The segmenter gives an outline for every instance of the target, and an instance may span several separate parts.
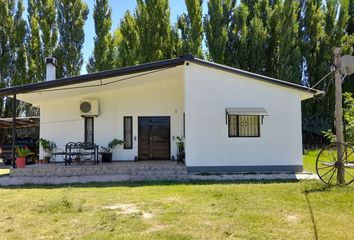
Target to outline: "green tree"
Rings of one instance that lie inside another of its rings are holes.
[[[203,0],[185,0],[186,5],[188,14],[183,14],[178,17],[178,28],[180,29],[182,37],[182,44],[183,42],[182,51],[185,53],[189,53],[198,57],[202,58],[203,56],[202,46],[203,36],[203,24],[202,20],[203,16],[202,9]]]
[[[29,70],[28,73],[28,77],[32,82],[36,82],[44,80],[44,71],[43,67],[44,61],[43,57],[41,53],[41,44],[39,20],[39,13],[38,4],[37,0],[28,0],[28,6],[27,13],[28,11],[29,35],[27,40],[28,50],[28,66]]]
[[[347,33],[350,34],[354,34],[354,0],[349,0],[349,8],[348,10],[349,14],[349,18],[347,28]]]
[[[56,6],[56,0],[37,0],[39,11],[39,16],[41,16],[39,20],[39,24],[41,33],[42,51],[42,57],[47,57],[52,55],[57,46],[58,36],[58,31],[57,22],[56,15],[57,17]],[[44,63],[44,60],[41,61]]]
[[[84,29],[84,25],[88,15],[89,10],[86,3],[82,0],[58,0],[57,5],[57,10],[58,14],[57,18],[59,33],[59,42],[58,47],[55,52],[55,56],[58,58],[57,77],[67,77],[72,76],[79,75],[83,62],[82,50],[85,36]]]
[[[0,83],[1,87],[9,87],[26,83],[27,71],[26,67],[27,65],[25,41],[27,33],[27,27],[26,22],[22,17],[24,9],[22,0],[12,1],[1,1],[0,2]],[[0,117],[10,117],[12,114],[12,104],[13,100],[10,98],[0,98]],[[17,114],[21,109],[22,108],[17,108]]]
[[[249,60],[248,71],[255,72],[255,73],[264,74],[267,68],[266,53],[267,30],[263,23],[261,19],[256,16],[251,19],[249,26],[249,30],[247,38],[248,47],[249,49],[248,54]]]
[[[301,1],[300,5],[302,10],[300,17],[300,25],[301,53],[303,60],[303,78],[308,85],[312,86],[316,83],[329,72],[329,67],[333,60],[333,47],[340,46],[344,50],[350,49],[344,46],[350,38],[346,32],[348,21],[348,11],[349,9],[348,0],[330,0],[324,1],[318,0],[316,1]],[[315,98],[307,101],[303,104],[303,108],[304,130],[309,131],[317,130],[314,134],[318,135],[322,130],[326,130],[333,127],[334,98],[333,77],[328,79],[316,87],[326,90],[326,96],[319,99]]]
[[[256,3],[260,0],[241,0],[241,3],[245,5],[247,8],[249,13],[247,18],[247,22],[250,22],[252,18],[256,15]]]
[[[344,134],[345,142],[354,142],[354,103],[353,94],[348,92],[344,92],[346,93],[343,93],[343,110],[344,130]],[[325,138],[330,142],[333,143],[336,141],[336,137],[332,129],[328,129],[327,131],[323,131],[322,133]]]
[[[274,36],[273,40],[275,43],[275,51],[273,51],[274,56],[273,61],[275,63],[267,67],[275,70],[274,74],[270,74],[271,76],[290,82],[301,84],[301,56],[300,49],[299,30],[298,17],[300,9],[297,1],[280,1],[273,6],[271,21],[274,26]]]
[[[247,20],[249,15],[248,8],[245,4],[241,3],[240,5],[235,8],[232,16],[229,30],[228,34],[227,51],[229,53],[226,59],[226,63],[231,66],[242,69],[247,70],[249,65],[248,51],[249,51],[247,40],[249,32],[249,24]]]
[[[115,44],[117,52],[115,55],[115,65],[118,67],[130,66],[138,64],[140,59],[139,53],[140,49],[140,39],[135,18],[130,12],[131,11],[126,11],[122,20],[121,20],[119,29],[116,30],[115,35]]]
[[[249,71],[262,74],[265,74],[267,69],[267,49],[269,46],[267,43],[269,36],[267,27],[267,23],[263,18],[262,8],[261,1],[254,6],[252,8],[261,10],[252,13],[254,13],[252,18],[248,17],[250,16],[249,8],[251,8],[250,4],[242,3],[235,8],[232,16],[227,42],[228,55],[225,59],[227,64],[233,66]]]
[[[205,15],[204,20],[204,26],[206,37],[206,44],[208,48],[210,59],[218,63],[226,63],[226,52],[228,40],[228,33],[232,14],[236,1],[234,0],[208,0],[208,14]]]
[[[27,40],[28,49],[29,75],[29,79],[33,82],[43,81],[45,78],[45,58],[52,55],[56,47],[58,39],[58,33],[56,20],[56,9],[55,0],[29,0],[27,12],[28,12],[28,20],[30,29],[30,33]]]
[[[112,36],[110,32],[112,24],[111,13],[111,8],[108,0],[96,0],[94,8],[93,19],[94,17],[95,31],[96,35],[94,39],[94,47],[93,54],[90,58],[87,67],[87,71],[90,72],[100,71],[110,69],[113,67],[113,40]]]
[[[191,52],[189,51],[184,51],[183,48],[183,40],[184,39],[180,38],[179,30],[180,31],[178,27],[178,21],[172,28],[171,38],[170,42],[171,40],[172,49],[174,50],[173,55],[173,57],[176,57],[184,55],[187,52]],[[192,53],[193,55],[198,57],[203,58],[204,53],[200,53],[203,55],[194,54]]]
[[[354,0],[349,0],[348,12],[349,16],[346,32],[347,32],[347,36],[346,40],[344,37],[343,41],[347,48],[345,51],[346,53],[350,53],[350,50],[354,49],[354,4]],[[344,90],[349,92],[354,92],[354,77],[353,75],[349,77],[348,76],[344,84]],[[354,55],[354,53],[351,54]]]
[[[11,62],[11,48],[9,43],[11,37],[10,32],[12,28],[13,24],[13,19],[14,3],[9,1],[4,0],[0,0],[0,87],[3,88],[9,85],[9,78],[10,72],[8,67]],[[0,100],[0,117],[3,117],[5,108],[4,109],[5,98],[1,97]]]
[[[171,58],[176,55],[176,51],[173,47],[172,29],[170,21],[170,17],[169,0],[137,0],[137,6],[135,12],[135,16],[138,34],[140,39],[139,52],[139,62],[142,63]]]
[[[26,45],[27,29],[27,25],[26,21],[22,17],[24,10],[24,6],[22,0],[18,0],[16,12],[14,16],[14,20],[13,31],[11,40],[12,50],[12,59],[13,63],[12,74],[12,81],[11,85],[15,86],[16,85],[20,85],[24,84],[29,83],[27,77],[27,52]]]

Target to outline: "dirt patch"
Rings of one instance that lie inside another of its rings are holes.
[[[286,215],[285,219],[288,223],[293,224],[298,224],[300,222],[301,218],[301,217],[295,214],[288,214],[290,215]]]
[[[181,197],[177,196],[172,196],[164,198],[164,201],[162,202],[173,203],[180,203],[184,201]]]
[[[153,217],[154,216],[150,213],[142,211],[134,204],[114,204],[116,205],[111,205],[103,207],[104,209],[113,210],[117,210],[122,214],[126,215],[137,214],[141,215],[144,219],[149,219]]]
[[[147,230],[143,233],[148,233],[157,232],[163,230],[169,226],[167,225],[163,225],[159,224],[161,225],[155,225],[151,227]]]

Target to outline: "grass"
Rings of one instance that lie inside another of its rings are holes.
[[[304,171],[306,171],[316,173],[315,164],[317,157],[320,151],[321,150],[313,150],[311,151],[307,151],[303,158],[303,163]]]
[[[338,188],[324,188],[321,183],[314,181],[302,182],[262,183],[202,183],[180,184],[172,183],[98,184],[55,187],[36,187],[6,188],[0,189],[1,203],[0,239],[315,239],[334,239],[351,239],[354,235],[354,219],[353,215],[354,205],[354,187]]]
[[[33,186],[6,188],[0,188],[0,239],[145,239],[290,239],[353,239],[354,233],[354,186],[327,188],[318,181],[304,181],[302,182],[240,182],[208,183],[204,182],[182,183],[159,182],[73,185],[56,187],[46,186],[37,187]],[[305,161],[312,162],[315,154],[306,155]],[[309,164],[308,170],[314,169]]]

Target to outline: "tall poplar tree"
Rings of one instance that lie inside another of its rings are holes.
[[[95,3],[93,15],[95,27],[95,31],[96,35],[94,38],[94,48],[93,53],[89,60],[87,67],[87,71],[90,72],[100,71],[110,69],[113,67],[113,39],[111,33],[110,34],[112,24],[111,13],[111,8],[108,0],[96,0]]]
[[[84,25],[88,15],[89,10],[87,4],[82,0],[58,0],[57,4],[58,20],[59,38],[59,42],[58,47],[54,55],[58,58],[57,77],[66,77],[79,75],[83,62],[82,48],[83,48],[85,34],[84,31]]]
[[[8,67],[11,62],[11,54],[10,39],[11,37],[10,32],[12,28],[13,24],[13,18],[14,2],[10,2],[6,0],[0,0],[0,87],[3,88],[7,86],[9,82],[10,76],[10,72]],[[6,99],[0,96],[0,117],[4,117],[5,101]]]
[[[47,57],[52,55],[57,46],[58,36],[57,17],[56,19],[57,14],[56,9],[56,0],[36,0],[38,1],[39,15],[40,16],[39,23],[40,28],[41,32],[42,54],[42,57]]]
[[[11,40],[12,50],[12,60],[13,64],[11,64],[13,68],[11,69],[12,71],[11,76],[12,74],[12,81],[11,85],[15,86],[16,85],[20,85],[28,83],[27,72],[27,52],[26,45],[27,29],[27,25],[26,21],[22,17],[24,10],[24,6],[22,0],[17,0],[17,6],[16,11],[14,17],[14,23],[13,27]]]
[[[130,12],[131,11],[126,11],[123,18],[120,23],[120,25],[115,34],[116,43],[115,44],[117,51],[115,58],[116,66],[119,67],[130,66],[134,65],[139,64],[139,60],[141,59],[140,52],[140,39],[135,18]]]
[[[26,83],[27,71],[26,67],[27,65],[25,41],[27,33],[27,27],[26,22],[22,17],[24,9],[22,0],[12,1],[7,1],[1,0],[0,3],[0,83],[1,87],[9,87]],[[0,97],[0,117],[8,117],[12,116],[12,98],[6,98]],[[16,111],[19,112],[20,108]]]
[[[241,3],[245,5],[247,7],[249,14],[247,20],[249,23],[253,17],[254,17],[257,11],[256,7],[256,3],[260,1],[258,0],[241,0]]]
[[[30,29],[30,33],[27,40],[28,50],[29,66],[29,79],[33,82],[43,81],[45,78],[45,58],[52,55],[56,47],[58,39],[58,35],[56,13],[56,0],[29,0],[27,12],[28,12],[28,20]]]
[[[301,31],[299,31],[301,41],[302,69],[304,85],[313,86],[316,82],[316,78],[318,82],[324,74],[323,57],[323,51],[321,45],[325,38],[325,32],[323,26],[325,25],[324,16],[322,5],[322,0],[310,1],[302,0],[300,1],[301,11],[299,18]],[[321,107],[316,99],[311,99],[302,103],[303,128],[307,137],[320,135],[322,131],[328,130],[331,126],[330,120],[331,116],[328,116],[329,112],[325,112],[326,106]],[[323,89],[323,83],[317,87]],[[327,68],[331,63],[327,62],[326,64]],[[333,52],[329,49],[330,52]]]
[[[267,20],[264,16],[264,12],[269,11],[267,4],[263,5],[264,1],[260,1],[254,5],[243,3],[239,4],[235,9],[231,19],[230,28],[228,32],[227,47],[227,51],[228,55],[225,59],[227,64],[249,71],[261,74],[266,74],[268,69],[267,65],[269,56],[267,54],[270,45],[268,44],[269,36],[267,24]],[[249,8],[253,9],[253,17],[250,18]],[[255,11],[256,8],[260,11]]]
[[[40,18],[39,13],[38,4],[37,0],[28,0],[28,6],[27,13],[28,11],[29,35],[27,40],[28,50],[28,66],[29,70],[28,74],[28,78],[31,79],[31,82],[36,82],[44,80],[44,71],[43,67],[44,61],[43,57],[41,53],[42,49],[40,34],[40,28],[39,24]]]
[[[300,9],[297,1],[280,1],[275,4],[272,13],[271,22],[275,25],[274,30],[274,34],[276,37],[272,39],[275,41],[276,50],[274,52],[275,57],[273,67],[269,66],[267,67],[275,70],[273,77],[275,77],[286,81],[295,83],[302,84],[301,79],[301,55],[300,50],[299,29],[298,18]]]
[[[267,30],[262,21],[260,17],[254,16],[251,20],[249,25],[249,29],[247,37],[247,41],[249,49],[248,54],[249,62],[247,70],[253,72],[261,74],[265,74],[267,67],[266,43],[267,39]]]
[[[198,57],[202,58],[203,56],[202,46],[203,36],[203,15],[202,8],[203,0],[185,0],[186,5],[188,14],[183,14],[178,17],[178,28],[180,29],[182,37],[182,51],[185,53],[189,53]]]
[[[300,18],[301,53],[303,60],[303,77],[308,85],[312,86],[324,77],[329,71],[329,67],[333,61],[333,47],[343,47],[344,40],[348,38],[348,34],[345,32],[348,22],[348,8],[349,10],[348,0],[326,0],[325,2],[318,0],[316,1],[301,1],[302,10]],[[329,78],[316,87],[326,90],[326,95],[319,99],[314,98],[303,103],[303,115],[305,131],[309,131],[319,135],[321,131],[326,130],[333,127],[334,97],[333,78]]]
[[[208,48],[211,60],[212,60],[218,63],[226,63],[226,52],[228,40],[228,34],[230,23],[236,0],[208,0],[208,14],[205,15],[204,20],[204,26],[206,37],[206,44]]]
[[[347,39],[348,44],[347,48],[352,49],[354,49],[354,0],[349,0],[349,4],[348,11],[349,17],[346,31],[348,35]],[[354,92],[354,77],[353,75],[349,77],[348,76],[344,84],[344,91],[353,92]],[[352,52],[352,55],[354,55],[354,52]]]
[[[349,11],[348,9],[349,17],[347,29],[348,34],[354,34],[354,0],[349,0]]]
[[[248,37],[249,26],[248,17],[249,16],[248,7],[243,3],[235,8],[231,20],[230,27],[228,33],[227,49],[228,55],[226,59],[226,63],[230,66],[246,70],[248,69],[249,63],[248,53],[249,49],[247,41]]]
[[[173,34],[171,25],[170,20],[170,15],[169,0],[137,0],[137,5],[135,13],[136,19],[137,30],[139,35],[140,40],[140,44],[139,53],[140,63],[150,62],[153,61],[170,58],[176,55],[176,49],[174,49],[174,46],[172,34]]]

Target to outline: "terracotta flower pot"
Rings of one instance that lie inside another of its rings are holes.
[[[25,168],[26,162],[26,158],[22,157],[20,158],[16,158],[16,167],[19,168]]]
[[[45,160],[41,159],[37,161],[39,161],[39,164],[43,164],[45,162],[43,161]]]
[[[40,160],[36,159],[35,162],[36,164],[40,164]]]

